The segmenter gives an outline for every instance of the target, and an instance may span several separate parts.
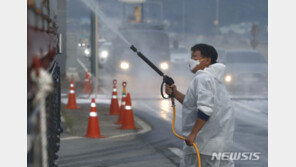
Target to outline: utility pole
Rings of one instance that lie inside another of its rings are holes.
[[[164,20],[164,12],[163,1],[160,2],[161,14],[161,22],[165,21]]]
[[[57,10],[57,16],[58,14],[57,21],[59,26],[58,31],[58,33],[61,33],[62,37],[62,48],[60,49],[63,49],[59,51],[60,56],[57,56],[58,61],[59,63],[60,69],[60,73],[63,78],[66,74],[66,62],[67,48],[66,50],[67,42],[66,38],[67,36],[67,26],[66,22],[67,16],[67,1],[65,0],[60,0],[56,3],[58,3]]]
[[[185,17],[186,13],[185,14],[186,10],[186,4],[185,0],[182,0],[182,32],[184,39],[185,37],[185,30],[186,26],[185,28],[186,21],[186,19],[185,21],[186,15]]]
[[[141,3],[141,22],[144,22],[144,3]]]
[[[216,33],[218,34],[219,19],[219,0],[216,0],[216,19],[214,21],[214,23],[213,23],[216,28]]]
[[[125,3],[122,3],[122,22],[125,22],[127,20],[125,16],[126,16],[126,7]]]
[[[219,0],[216,0],[216,20],[219,20]]]
[[[95,13],[92,10],[91,15],[91,38],[91,72],[94,77],[94,88],[95,96],[97,96],[98,90],[98,52],[97,45],[98,35],[98,19]]]

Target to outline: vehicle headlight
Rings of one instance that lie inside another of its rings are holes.
[[[227,82],[231,82],[232,80],[232,76],[230,75],[226,75],[225,78],[226,83]]]
[[[170,67],[169,66],[167,62],[164,62],[160,64],[160,68],[164,70],[166,70]]]
[[[84,53],[87,55],[89,55],[90,54],[90,50],[89,49],[85,49]]]
[[[100,56],[102,59],[106,59],[108,57],[109,53],[107,50],[104,50],[100,52]]]
[[[129,63],[124,61],[120,63],[120,68],[124,70],[130,69],[129,68]]]

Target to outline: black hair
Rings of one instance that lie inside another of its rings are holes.
[[[202,56],[204,57],[208,57],[211,58],[211,64],[217,63],[218,54],[216,50],[213,46],[206,44],[204,44],[200,43],[202,44],[197,44],[192,47],[191,50],[192,52],[199,51],[200,51]]]

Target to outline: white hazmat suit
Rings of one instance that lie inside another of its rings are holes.
[[[207,121],[197,135],[195,142],[201,154],[201,163],[203,167],[233,167],[234,165],[233,161],[229,160],[211,160],[213,153],[217,153],[230,152],[233,144],[234,122],[234,117],[233,106],[228,93],[222,81],[223,81],[226,68],[224,64],[219,63],[215,63],[204,69],[197,71],[195,76],[192,80],[184,98],[182,109],[182,136],[188,136],[191,132],[193,127],[198,117]],[[183,147],[184,153],[184,158],[181,160],[180,167],[196,167],[198,163],[194,148],[192,146],[188,146],[184,143]]]

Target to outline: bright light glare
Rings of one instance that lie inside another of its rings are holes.
[[[162,100],[160,104],[160,107],[163,111],[168,112],[169,112],[170,105],[170,101],[166,100]]]
[[[121,62],[120,67],[121,69],[125,70],[129,69],[129,63],[127,62]]]
[[[78,46],[81,47],[81,43],[78,43]]]
[[[103,50],[102,52],[101,50],[100,56],[101,58],[106,59],[107,58],[109,54],[107,50]]]
[[[87,55],[91,54],[90,53],[89,49],[85,49],[84,53]]]
[[[231,82],[232,80],[232,76],[230,75],[226,75],[225,78],[226,83],[227,82]]]
[[[161,69],[166,70],[170,67],[169,66],[167,62],[164,62],[160,64]]]
[[[83,48],[85,45],[85,43],[82,43]]]

